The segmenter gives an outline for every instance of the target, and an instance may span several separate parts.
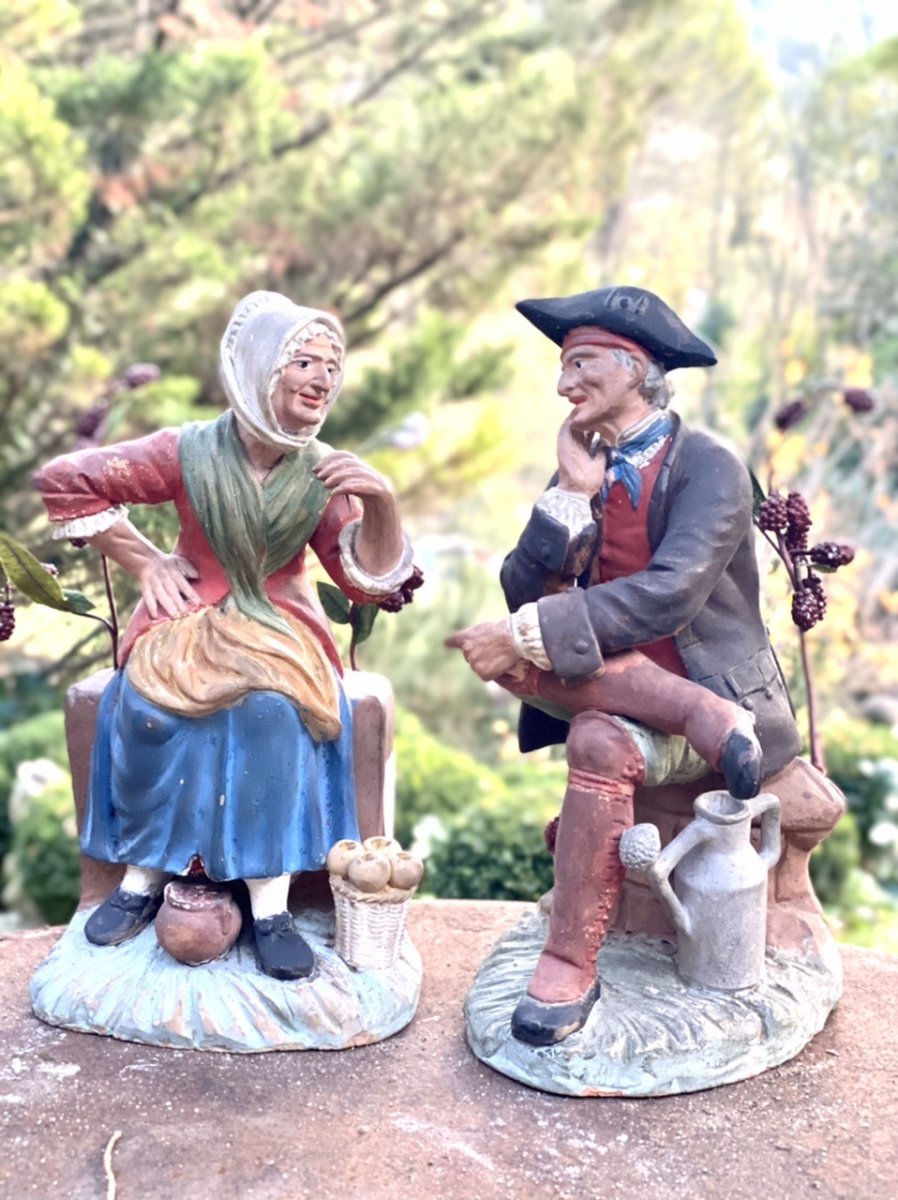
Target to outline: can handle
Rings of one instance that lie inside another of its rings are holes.
[[[678,931],[688,937],[692,935],[692,920],[671,886],[670,875],[682,859],[691,851],[707,839],[711,832],[706,822],[695,818],[662,851],[647,872],[647,876],[651,885],[669,914]]]
[[[760,844],[758,851],[759,856],[768,870],[775,866],[781,854],[781,807],[779,798],[771,793],[761,793],[747,802],[752,820],[761,816]]]

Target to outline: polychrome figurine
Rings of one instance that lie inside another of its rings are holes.
[[[351,453],[329,451],[316,437],[342,385],[346,339],[338,319],[326,312],[298,306],[279,294],[261,291],[246,296],[235,308],[221,343],[221,375],[231,408],[218,419],[56,458],[35,477],[59,537],[84,538],[139,581],[143,598],[126,629],[119,669],[101,699],[82,845],[89,857],[126,866],[121,884],[88,918],[84,934],[95,947],[115,947],[133,938],[155,918],[167,880],[194,869],[215,881],[245,880],[249,893],[259,968],[278,980],[310,977],[316,959],[288,912],[287,895],[292,873],[321,868],[333,843],[359,837],[353,790],[352,719],[334,639],[306,572],[306,548],[310,546],[344,594],[356,603],[375,602],[394,592],[412,573],[411,553],[388,481]],[[129,521],[127,506],[174,501],[181,533],[171,554],[149,543]]]
[[[619,855],[620,835],[634,823],[634,793],[650,788],[662,798],[668,838],[689,819],[693,796],[724,784],[733,797],[747,799],[764,789],[782,796],[787,852],[780,869],[783,910],[770,916],[793,950],[828,940],[807,876],[806,852],[834,826],[844,802],[798,754],[801,743],[785,684],[761,618],[749,474],[733,453],[709,434],[688,428],[668,407],[670,369],[713,366],[716,355],[657,295],[638,287],[609,287],[570,297],[522,301],[517,309],[562,351],[558,393],[570,407],[557,438],[557,470],[500,574],[511,618],[472,627],[449,638],[483,680],[496,680],[523,701],[519,733],[523,751],[566,741],[569,780],[558,821],[548,831],[555,855],[555,882],[544,945],[510,1016],[512,1037],[524,1045],[556,1046],[584,1027],[602,990],[596,959],[620,906],[625,874]],[[623,913],[625,928],[652,934],[671,926],[657,907],[658,930]],[[688,801],[670,801],[672,785],[690,785]],[[788,855],[790,831],[799,835],[801,862]],[[521,1068],[520,1078],[550,1087]]]

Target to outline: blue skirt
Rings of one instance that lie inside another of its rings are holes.
[[[321,868],[334,841],[359,837],[354,792],[351,707],[340,687],[341,735],[335,741],[318,743],[309,735],[295,707],[284,697],[272,692],[254,692],[234,706],[198,719],[178,716],[143,699],[119,670],[105,690],[99,708],[86,816],[80,843],[85,854],[99,860],[153,868],[183,874],[195,856],[201,856],[208,877],[219,880],[263,878]]]

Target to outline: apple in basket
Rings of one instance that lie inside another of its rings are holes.
[[[391,857],[403,851],[402,847],[395,839],[384,836],[374,836],[364,839],[363,846],[366,851],[385,854]]]
[[[386,887],[390,880],[392,867],[392,862],[388,855],[371,851],[364,851],[350,859],[347,868],[347,877],[352,884],[361,891],[367,893],[376,893]]]
[[[391,867],[390,884],[394,887],[405,890],[410,890],[418,886],[423,876],[424,870],[423,862],[408,851],[399,851],[392,856]]]
[[[326,856],[326,868],[330,874],[346,878],[348,865],[352,859],[364,852],[362,843],[351,839],[344,839],[335,843]]]

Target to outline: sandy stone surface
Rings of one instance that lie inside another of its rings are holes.
[[[574,1099],[538,1093],[491,1071],[472,1056],[464,1040],[461,1005],[476,968],[496,938],[518,920],[524,905],[421,900],[414,904],[409,927],[426,965],[421,1007],[410,1027],[384,1044],[343,1052],[290,1052],[247,1056],[158,1049],[44,1027],[29,1012],[26,981],[57,935],[51,931],[0,937],[0,1196],[100,1200],[108,1194],[102,1154],[113,1133],[122,1131],[112,1156],[118,1200],[167,1200],[191,1195],[260,1200],[307,1197],[376,1200],[539,1198],[726,1200],[893,1200],[898,1194],[898,1049],[893,1011],[898,1000],[898,957],[847,949],[845,997],[824,1031],[794,1061],[747,1082],[681,1097],[648,1100]]]

